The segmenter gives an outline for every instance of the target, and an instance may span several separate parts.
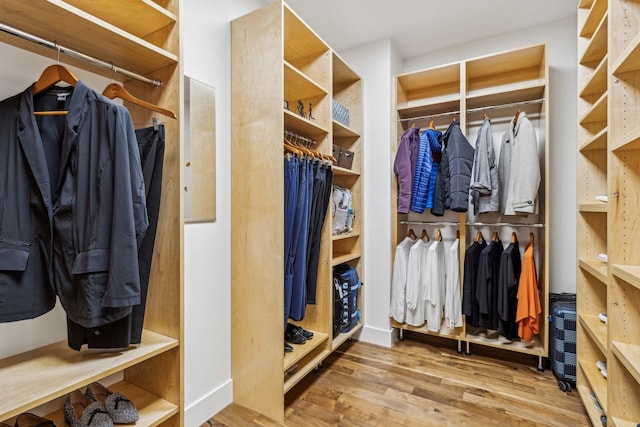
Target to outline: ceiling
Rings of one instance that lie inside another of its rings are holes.
[[[577,9],[577,0],[538,0],[534,1],[516,0],[322,0],[286,0],[287,4],[336,51],[340,52],[375,41],[389,38],[394,41],[400,55],[404,59],[451,47],[508,33],[575,16]]]

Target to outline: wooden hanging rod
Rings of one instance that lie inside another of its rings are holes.
[[[33,35],[17,29],[0,22],[0,31],[41,46],[46,47],[75,58],[80,59],[93,65],[104,69],[113,71],[126,76],[152,85],[158,87],[162,86],[162,81],[156,79],[152,79],[115,66],[113,64],[105,62],[76,51]]]

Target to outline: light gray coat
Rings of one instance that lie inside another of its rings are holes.
[[[479,131],[476,142],[472,182],[470,186],[475,214],[485,213],[498,211],[499,207],[499,192],[498,167],[494,150],[491,125],[489,119],[485,119]]]
[[[514,126],[509,126],[509,131],[503,136],[498,170],[499,184],[501,190],[500,201],[500,211],[506,215],[528,214],[537,212],[537,195],[541,180],[540,163],[538,153],[537,139],[533,125],[522,111],[518,117]]]

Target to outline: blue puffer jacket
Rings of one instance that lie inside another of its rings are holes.
[[[434,203],[431,213],[437,216],[442,216],[445,209],[461,212],[467,212],[469,203],[469,191],[475,150],[461,131],[459,124],[459,120],[455,120],[449,127],[442,137],[443,153],[434,196]]]
[[[434,153],[440,153],[441,149],[440,140],[442,133],[434,129],[427,129],[421,133],[415,174],[413,184],[410,210],[419,213],[423,213],[427,204],[429,189],[429,182],[432,177],[432,170]],[[431,199],[433,199],[433,191],[431,191]]]

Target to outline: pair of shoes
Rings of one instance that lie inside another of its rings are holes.
[[[294,325],[288,323],[285,332],[285,340],[293,344],[302,344],[306,343],[306,338],[300,329]]]
[[[31,413],[20,413],[16,418],[14,427],[57,427],[54,421],[47,419]],[[0,423],[0,427],[10,427],[9,425],[4,423]]]
[[[284,345],[284,352],[286,353],[291,352],[293,351],[293,347],[285,342]]]
[[[129,424],[138,421],[139,415],[135,406],[131,401],[121,394],[110,390],[99,383],[95,382],[87,386],[85,394],[82,394],[79,389],[72,392],[67,396],[64,405],[64,409],[65,421],[73,427],[111,427],[115,424]]]
[[[314,335],[314,333],[310,331],[305,329],[300,326],[289,323],[287,323],[287,330],[293,329],[294,328],[298,330],[305,338],[306,339],[312,339]]]
[[[607,366],[606,361],[598,360],[596,363],[597,368],[599,369],[603,377],[606,378],[608,377]]]
[[[100,402],[90,400],[78,390],[74,390],[66,398],[64,404],[64,414],[66,423],[73,427],[113,427],[113,421],[104,407]]]

